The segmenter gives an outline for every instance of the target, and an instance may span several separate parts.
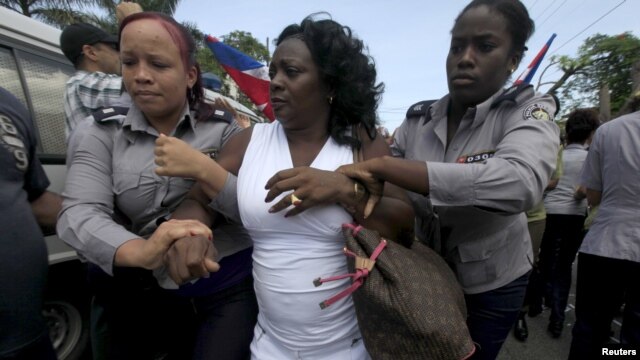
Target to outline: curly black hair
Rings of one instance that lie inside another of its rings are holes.
[[[600,121],[598,112],[593,109],[578,109],[571,112],[565,125],[566,139],[568,144],[577,143],[581,144],[585,142],[594,131],[599,127]]]
[[[337,143],[359,148],[361,144],[359,140],[346,133],[348,126],[362,124],[370,138],[374,139],[376,135],[376,110],[384,89],[384,83],[376,83],[376,70],[374,61],[370,56],[364,53],[365,47],[362,41],[353,36],[351,29],[338,23],[330,18],[316,20],[317,14],[308,15],[300,24],[291,24],[284,29],[275,41],[276,46],[283,42],[286,38],[296,37],[304,41],[309,50],[313,59],[320,71],[320,77],[333,91],[334,96],[331,105],[330,119],[328,125],[328,131]]]

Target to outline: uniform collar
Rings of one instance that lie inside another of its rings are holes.
[[[429,106],[425,111],[425,115],[423,117],[422,125],[426,125],[430,121],[433,119],[438,119],[442,117],[446,117],[448,106],[450,96],[447,94],[442,98]]]
[[[467,110],[467,115],[471,111],[473,111],[473,121],[470,128],[474,128],[483,124],[487,117],[489,113],[495,105],[494,104],[502,102],[500,99],[506,91],[502,89],[497,92],[488,99],[474,107]]]
[[[139,108],[133,103],[122,124],[123,132],[128,140],[133,144],[139,134],[144,133],[157,137],[159,134],[156,129],[151,126]],[[188,104],[185,104],[178,123],[171,136],[175,136],[180,137],[187,130],[195,131],[196,125],[195,117],[191,112]]]
[[[489,112],[494,101],[498,97],[504,92],[501,90],[482,103],[474,107],[468,108],[464,116],[464,118],[474,117],[472,128],[482,123],[486,117],[487,113]],[[437,121],[442,119],[446,120],[450,101],[450,95],[448,94],[430,106],[424,117],[423,126],[433,119]]]

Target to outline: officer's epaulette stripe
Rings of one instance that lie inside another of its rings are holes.
[[[517,98],[520,94],[528,89],[534,86],[530,84],[526,84],[522,83],[524,84],[515,85],[507,89],[491,103],[491,108],[497,107],[496,106],[505,101],[510,101],[516,103]]]
[[[231,123],[234,119],[233,115],[228,111],[223,110],[218,108],[214,108],[212,112],[209,116],[208,119],[213,120],[223,121],[227,123]]]
[[[96,122],[102,122],[111,119],[109,118],[119,119],[127,114],[129,109],[128,107],[122,107],[115,106],[111,107],[104,107],[97,110],[92,114],[93,117]]]
[[[426,114],[427,111],[430,105],[437,101],[438,100],[425,100],[418,102],[410,106],[406,114],[407,119],[408,118],[413,117],[418,117]]]

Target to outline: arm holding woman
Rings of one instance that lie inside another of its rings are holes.
[[[96,123],[91,125],[87,134],[79,144],[68,172],[64,195],[64,200],[57,227],[60,237],[89,260],[102,268],[107,274],[113,274],[113,266],[136,267],[154,269],[162,266],[162,257],[174,241],[185,236],[202,235],[208,239],[211,235],[210,229],[198,221],[174,221],[164,224],[151,234],[147,240],[128,230],[122,225],[113,220],[115,209],[113,194],[113,175],[112,160],[114,124],[101,125]]]
[[[215,221],[220,214],[212,209],[209,205],[212,199],[216,198],[220,192],[224,191],[231,204],[222,209],[225,215],[232,213],[237,215],[229,216],[231,221],[240,222],[237,200],[235,196],[237,167],[234,175],[220,165],[234,163],[240,161],[246,147],[251,128],[248,128],[229,139],[219,154],[216,161],[177,138],[161,135],[156,141],[155,153],[156,173],[162,176],[176,176],[193,178],[196,182],[185,198],[171,215],[171,219],[196,219],[210,227],[214,226]],[[169,265],[169,273],[176,282],[181,283],[206,276],[218,265],[214,262],[217,252],[212,242],[207,239],[199,238],[185,238],[176,242],[165,258],[165,263]]]
[[[439,140],[435,135],[417,146],[414,141],[410,146],[411,157],[401,158],[387,156],[343,167],[338,170],[351,177],[359,179],[368,184],[378,181],[390,182],[412,192],[429,197],[435,206],[473,206],[507,214],[516,214],[531,208],[539,201],[555,166],[558,144],[556,138],[558,130],[556,125],[550,121],[522,119],[522,112],[533,103],[537,106],[547,106],[550,113],[554,104],[544,97],[536,97],[520,104],[509,112],[503,111],[504,118],[494,120],[503,122],[497,133],[493,130],[485,131],[478,129],[479,134],[485,133],[487,137],[477,136],[471,145],[478,148],[459,151],[449,151],[451,160],[441,161],[437,159],[442,152],[442,157],[446,158],[439,144],[434,146]],[[421,124],[405,123],[400,128],[410,127],[410,133],[418,133],[424,128]],[[429,116],[438,117],[443,107],[440,101],[433,105],[435,114]],[[430,153],[437,156],[420,158],[417,153]],[[522,97],[528,96],[529,90],[524,90]],[[441,121],[432,118],[431,122]]]

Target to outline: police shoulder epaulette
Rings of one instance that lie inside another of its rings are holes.
[[[112,120],[121,120],[128,113],[129,107],[121,107],[115,106],[113,107],[104,107],[97,110],[92,114],[93,117],[96,122],[101,123]]]
[[[417,117],[421,117],[419,116],[425,115],[428,109],[433,103],[437,101],[438,100],[425,100],[416,103],[409,107],[406,114],[406,118]]]
[[[523,83],[521,84],[515,85],[503,91],[504,92],[494,100],[491,105],[492,108],[496,106],[505,101],[509,101],[514,103],[518,102],[517,101],[518,96],[529,89],[534,87],[532,85]]]
[[[231,123],[234,119],[233,115],[231,112],[218,108],[214,108],[212,112],[207,119],[219,121],[223,121],[229,123]]]

